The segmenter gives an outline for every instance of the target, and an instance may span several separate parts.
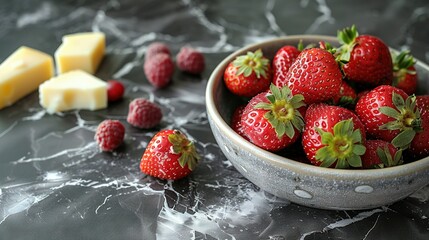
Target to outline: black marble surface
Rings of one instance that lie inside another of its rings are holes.
[[[96,75],[104,80],[115,79],[122,80],[127,87],[124,100],[99,111],[72,111],[49,116],[39,104],[37,91],[10,107],[0,110],[0,239],[278,239],[413,239],[418,240],[429,239],[429,186],[405,199],[391,205],[363,211],[329,211],[303,207],[265,193],[240,175],[222,154],[213,137],[207,121],[204,102],[205,87],[211,72],[221,59],[242,46],[278,36],[301,34],[335,35],[338,29],[356,24],[361,33],[375,34],[395,49],[410,49],[416,58],[429,63],[429,1],[390,1],[330,1],[326,0],[272,1],[199,1],[187,0],[177,1],[141,0],[93,1],[89,0],[39,1],[0,1],[0,60],[2,61],[18,47],[24,45],[53,54],[64,34],[87,31],[103,31],[107,36],[107,53]],[[143,175],[138,168],[141,155],[154,133],[163,128],[179,128],[197,142],[197,147],[202,155],[202,162],[189,177],[179,181],[162,181]],[[189,44],[203,52],[206,58],[207,68],[201,76],[190,76],[175,70],[172,86],[157,91],[146,80],[142,68],[146,48],[152,41],[162,41],[170,45],[174,55],[184,45]],[[158,129],[140,130],[132,127],[125,122],[129,103],[135,97],[146,97],[160,104],[165,115]],[[124,145],[113,153],[101,153],[93,139],[97,124],[106,118],[120,120],[127,126]]]

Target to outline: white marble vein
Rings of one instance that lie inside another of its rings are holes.
[[[275,6],[276,0],[270,0],[268,1],[267,2],[265,12],[265,16],[267,19],[270,27],[274,32],[280,36],[286,36],[287,34],[278,26],[275,15],[272,12]]]
[[[305,32],[306,34],[310,34],[315,32],[320,26],[322,24],[326,22],[327,23],[332,23],[336,20],[332,17],[331,10],[331,9],[327,4],[325,0],[316,0],[316,1],[318,4],[318,10],[322,15],[316,18],[315,19],[314,21],[310,26]]]
[[[34,12],[23,14],[17,19],[17,23],[16,24],[19,29],[28,25],[36,24],[40,22],[51,18],[51,14],[53,13],[53,8],[51,4],[47,2],[43,2]]]
[[[0,176],[7,184],[0,184],[0,227],[12,220],[10,216],[17,214],[29,215],[29,208],[43,206],[45,201],[67,202],[59,212],[65,218],[73,218],[86,223],[89,215],[103,215],[106,211],[124,213],[123,209],[114,206],[118,203],[124,209],[129,209],[142,220],[142,226],[148,218],[147,212],[140,211],[144,204],[138,197],[160,197],[154,205],[159,212],[155,219],[155,233],[159,239],[169,239],[174,236],[190,239],[201,239],[201,235],[208,238],[227,239],[240,239],[266,235],[275,240],[275,235],[269,235],[275,223],[274,213],[280,212],[284,216],[276,216],[284,221],[290,213],[299,216],[314,215],[315,226],[300,235],[300,239],[310,238],[315,234],[322,234],[329,239],[334,230],[342,231],[364,222],[366,226],[360,234],[369,240],[372,234],[381,227],[384,214],[388,212],[407,220],[403,213],[386,207],[360,212],[355,215],[344,211],[345,218],[339,219],[335,212],[303,210],[295,214],[288,206],[294,206],[290,202],[267,195],[236,172],[231,163],[221,154],[220,147],[216,143],[199,139],[196,131],[210,131],[204,105],[204,88],[207,81],[208,72],[196,80],[183,79],[179,78],[166,97],[159,91],[135,78],[135,71],[141,71],[139,77],[143,77],[142,66],[147,47],[153,41],[163,41],[171,44],[175,51],[189,39],[189,35],[157,31],[146,31],[137,23],[148,20],[127,16],[127,2],[112,0],[102,7],[70,7],[66,14],[58,15],[61,10],[57,4],[45,2],[21,14],[6,13],[1,9],[0,37],[13,25],[17,29],[26,29],[36,24],[45,24],[57,30],[57,38],[62,34],[81,30],[104,31],[113,42],[107,46],[107,52],[113,56],[126,56],[128,60],[112,70],[111,77],[124,80],[129,86],[126,102],[135,97],[143,97],[160,104],[165,113],[161,128],[178,128],[194,140],[203,157],[201,167],[184,182],[162,181],[145,176],[138,169],[139,159],[156,129],[136,131],[127,134],[125,152],[102,153],[92,138],[98,123],[102,117],[111,117],[125,121],[127,111],[108,113],[102,116],[82,114],[80,110],[50,116],[36,103],[26,102],[20,106],[24,113],[18,120],[10,122],[8,126],[2,126],[0,140],[4,140],[24,125],[34,124],[26,135],[31,143],[27,154],[9,162],[12,167],[6,171],[7,176]],[[209,14],[210,4],[203,1],[181,0],[176,3],[182,14],[202,29],[195,37],[196,48],[209,56],[230,52],[248,44],[284,35],[290,32],[282,28],[286,16],[273,14],[282,5],[282,1],[268,0],[259,12],[245,16],[260,14],[263,27],[253,27],[255,20],[251,18],[244,24],[235,19],[220,12],[216,18]],[[331,2],[324,0],[301,0],[296,5],[297,9],[315,7],[317,12],[302,33],[315,33],[329,25],[340,24],[333,15],[335,7]],[[414,33],[408,31],[414,24],[422,22],[427,15],[427,6],[411,10],[411,16],[403,30],[406,48],[415,44]],[[41,122],[57,117],[71,122],[71,126],[48,133],[39,131],[38,127]],[[423,205],[429,201],[429,192],[427,187],[409,196],[413,201]],[[13,174],[28,166],[32,174],[25,182],[18,182]],[[290,224],[298,232],[303,231],[300,224],[307,224],[303,217]],[[44,206],[35,214],[40,222],[47,220],[44,214],[49,206]],[[427,221],[427,214],[421,212],[413,221],[422,220]],[[169,17],[160,24],[167,26],[173,20]],[[49,149],[52,142],[58,142],[60,147]],[[121,202],[121,198],[137,197],[125,203]],[[62,140],[69,140],[67,147],[60,146]],[[213,38],[209,41],[198,39],[207,35]],[[72,190],[83,196],[69,196]],[[90,205],[89,199],[96,199],[90,207],[77,204]],[[13,110],[11,115],[21,114]],[[87,199],[85,194],[93,194]],[[385,13],[384,17],[393,17]],[[196,87],[188,89],[192,85]]]

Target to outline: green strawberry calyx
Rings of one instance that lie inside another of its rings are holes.
[[[397,86],[400,81],[404,78],[406,74],[412,75],[416,75],[416,71],[409,69],[411,67],[415,65],[416,61],[412,55],[411,56],[410,51],[403,51],[398,54],[395,52],[391,53],[393,65],[393,71],[394,81],[392,85]]]
[[[200,158],[200,157],[196,150],[194,143],[187,138],[183,133],[178,130],[174,130],[173,133],[168,135],[168,139],[169,141],[172,145],[172,152],[175,154],[180,154],[179,160],[178,160],[181,167],[183,168],[187,165],[190,170],[193,170],[196,166]]]
[[[392,100],[394,107],[383,106],[378,109],[383,114],[394,119],[394,120],[380,126],[379,129],[384,130],[399,130],[400,132],[392,141],[392,143],[395,147],[404,149],[408,148],[416,133],[422,131],[422,124],[419,110],[416,106],[416,96],[411,94],[405,101],[400,95],[393,91],[392,96]]]
[[[304,46],[303,41],[301,38],[298,43],[296,48],[297,48],[299,52],[300,50],[300,52],[307,48],[312,48],[313,46],[313,44],[310,44],[306,46]]]
[[[412,55],[411,56],[410,51],[406,50],[408,51],[403,51],[398,54],[394,52],[392,52],[393,70],[395,72],[396,72],[402,69],[407,69],[412,66],[416,63],[416,61]],[[410,71],[410,74],[415,74],[415,71]]]
[[[319,47],[322,49],[326,50],[335,56],[335,55],[337,51],[337,50],[333,45],[328,42],[322,41],[319,42]]]
[[[335,124],[333,128],[333,133],[321,129],[317,127],[315,128],[321,137],[321,142],[324,146],[317,150],[315,156],[316,160],[321,162],[321,167],[329,167],[336,162],[335,168],[340,168],[342,169],[352,167],[361,167],[362,165],[361,155],[365,154],[366,148],[363,144],[363,140],[360,129],[354,129],[354,125],[352,119],[343,120]]]
[[[357,99],[350,96],[341,96],[336,105],[344,107],[351,106],[355,105],[357,100]]]
[[[304,125],[303,115],[297,110],[301,107],[305,106],[304,100],[304,96],[300,94],[293,95],[290,89],[286,86],[279,88],[272,83],[270,86],[270,93],[266,96],[269,102],[262,102],[258,103],[253,107],[256,109],[263,109],[268,111],[264,115],[264,116],[272,126],[275,130],[276,134],[279,139],[283,137],[285,133],[289,138],[293,138],[295,134],[295,129],[302,133]]]
[[[337,62],[344,64],[348,63],[350,61],[351,53],[356,44],[356,39],[359,35],[359,34],[355,25],[350,26],[352,27],[345,28],[341,31],[337,31],[337,38],[339,41],[341,45],[337,50],[336,53],[336,58]]]
[[[402,154],[403,150],[401,149],[400,149],[392,156],[387,146],[383,147],[385,148],[378,147],[376,150],[377,155],[381,161],[383,163],[373,166],[376,168],[380,168],[391,167],[399,165],[403,163]]]
[[[246,55],[242,55],[237,57],[233,62],[233,66],[237,67],[238,69],[236,74],[237,76],[243,74],[243,76],[248,77],[254,72],[256,74],[257,78],[264,77],[262,78],[267,78],[267,74],[268,68],[270,63],[268,59],[264,57],[261,49],[259,49],[254,52],[249,51]]]

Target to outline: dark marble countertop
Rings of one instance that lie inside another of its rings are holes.
[[[429,239],[429,186],[405,199],[391,205],[363,211],[333,211],[314,209],[297,205],[265,193],[238,173],[221,152],[211,133],[206,116],[204,93],[206,84],[211,72],[220,61],[233,51],[245,45],[284,35],[309,34],[335,35],[338,29],[356,24],[361,33],[375,34],[395,49],[410,49],[416,58],[429,63],[429,4],[426,0],[414,1],[399,0],[391,1],[330,1],[326,0],[276,1],[231,1],[223,0],[207,1],[185,0],[180,1],[132,0],[92,1],[88,0],[40,1],[2,1],[0,9],[0,60],[2,61],[18,47],[24,45],[53,54],[65,34],[87,31],[103,31],[107,37],[107,53],[96,75],[104,80],[119,79],[126,84],[126,92],[123,100],[99,111],[71,111],[60,114],[48,115],[38,102],[38,93],[34,92],[10,107],[0,110],[0,239],[268,239],[390,239]],[[197,149],[203,156],[200,164],[190,176],[180,181],[164,181],[146,176],[139,171],[139,161],[149,140],[161,128],[179,128],[197,141]],[[172,84],[168,88],[156,90],[146,80],[142,67],[146,47],[153,41],[163,41],[170,46],[175,55],[183,45],[191,45],[204,53],[207,65],[202,76],[191,76],[175,71]],[[129,102],[136,97],[143,97],[153,100],[161,106],[165,117],[158,129],[139,130],[125,123]],[[126,136],[123,146],[113,153],[101,153],[93,139],[96,127],[103,119],[118,119],[126,124]]]

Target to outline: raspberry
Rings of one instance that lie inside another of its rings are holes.
[[[154,42],[149,45],[148,45],[145,56],[145,59],[149,59],[153,57],[155,55],[159,53],[164,53],[170,55],[171,55],[171,53],[169,47],[165,44],[161,42]]]
[[[108,80],[107,83],[107,89],[108,101],[111,102],[117,101],[121,99],[123,95],[125,90],[124,86],[121,82],[114,80]]]
[[[142,98],[137,98],[132,101],[129,105],[129,110],[127,118],[127,122],[131,124],[131,125],[135,127],[148,129],[154,127],[159,124],[162,118],[162,113],[160,107],[156,104],[146,99]]]
[[[145,60],[144,67],[144,72],[148,80],[153,86],[158,88],[162,88],[166,86],[170,83],[174,70],[174,66],[173,62],[171,58],[168,54],[164,53],[159,53]]]
[[[97,128],[96,133],[94,138],[102,151],[112,151],[118,147],[123,141],[125,133],[125,128],[123,124],[119,121],[117,120],[105,120],[99,124]]]
[[[205,67],[205,61],[204,57],[202,53],[190,47],[182,47],[176,57],[177,65],[180,70],[193,74],[198,74],[202,73]]]

